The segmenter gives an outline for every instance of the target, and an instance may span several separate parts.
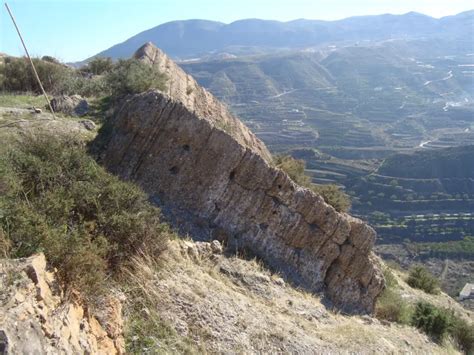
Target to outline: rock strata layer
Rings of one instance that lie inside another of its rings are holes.
[[[196,97],[191,101],[183,99],[183,90],[163,92],[152,91],[131,97],[124,101],[113,118],[109,143],[103,155],[104,164],[113,172],[142,186],[164,209],[175,208],[188,213],[189,223],[205,225],[211,232],[210,238],[223,240],[228,247],[249,251],[298,285],[314,292],[324,291],[334,306],[348,312],[372,312],[376,298],[385,286],[380,266],[371,250],[375,239],[375,231],[363,222],[348,215],[339,213],[314,192],[296,185],[284,172],[272,166],[267,149],[241,122],[236,119],[210,94],[192,81]],[[148,45],[138,51],[137,56],[165,68],[174,88],[188,86],[191,79],[157,48]],[[222,122],[232,122],[230,130]]]
[[[63,295],[53,273],[46,271],[46,260],[43,254],[39,254],[26,259],[13,260],[5,259],[0,259],[0,354],[119,354],[124,353],[124,343],[122,331],[121,304],[116,299],[110,299],[105,302],[99,316],[91,316],[83,306],[67,300]]]

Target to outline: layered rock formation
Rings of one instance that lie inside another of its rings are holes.
[[[7,354],[112,354],[119,354],[124,352],[124,343],[122,331],[121,304],[112,298],[103,304],[101,315],[92,316],[82,305],[67,300],[62,293],[53,273],[47,271],[45,255],[39,254],[26,259],[14,260],[0,259],[0,354]]]
[[[224,240],[228,247],[250,251],[298,285],[315,292],[324,291],[334,305],[348,312],[372,312],[376,298],[383,288],[384,283],[379,264],[371,251],[375,238],[374,230],[359,220],[337,212],[318,195],[297,185],[282,171],[272,166],[270,155],[262,142],[255,136],[207,91],[201,88],[163,53],[152,45],[145,45],[135,55],[166,72],[169,79],[167,92],[152,91],[131,97],[124,101],[113,118],[109,143],[103,155],[104,164],[113,172],[140,185],[166,210],[176,211],[175,216],[186,216],[186,222],[210,233],[209,238]]]
[[[193,112],[198,116],[211,122],[216,126],[232,135],[234,139],[244,146],[259,154],[265,159],[271,161],[271,156],[264,144],[239,120],[230,113],[225,105],[218,100],[210,93],[199,85],[191,76],[187,74],[174,62],[158,48],[149,42],[137,50],[134,56],[137,59],[154,67],[168,77],[167,81],[165,93],[170,97],[184,105],[189,111]]]

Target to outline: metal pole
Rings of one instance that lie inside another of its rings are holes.
[[[56,119],[56,118],[55,114],[48,97],[44,89],[33,62],[30,56],[25,43],[19,29],[12,13],[7,3],[5,1],[5,6],[12,20],[20,39],[30,63],[35,76],[37,81],[46,100],[50,110],[54,118]]]

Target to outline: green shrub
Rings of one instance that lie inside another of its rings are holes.
[[[34,92],[40,95],[41,91],[28,60],[26,57],[21,58],[7,57],[4,60],[4,64],[0,69],[4,78],[1,89],[6,91],[17,92]],[[68,68],[60,64],[54,62],[33,58],[34,63],[39,77],[42,82],[44,89],[48,92],[54,94],[61,94],[66,92],[70,81],[74,73],[73,69]]]
[[[52,95],[58,95],[63,94],[68,95],[77,94],[88,97],[95,96],[101,96],[108,93],[105,80],[101,77],[86,77],[76,70],[68,67],[60,63],[52,57],[45,56],[41,59],[34,58],[33,61],[43,86],[46,92]],[[0,66],[0,90],[10,92],[31,92],[37,94],[42,93],[27,58],[21,58],[5,57],[5,64]]]
[[[311,189],[322,196],[326,203],[327,203],[334,207],[337,211],[342,212],[346,212],[350,210],[351,206],[351,201],[349,196],[341,190],[341,188],[336,185],[332,184],[322,185],[316,184],[312,184]]]
[[[386,285],[386,287],[377,301],[375,309],[375,316],[379,319],[405,324],[409,324],[411,320],[412,308],[400,295],[398,291],[398,283],[395,277],[388,267],[383,270]]]
[[[411,287],[423,290],[427,293],[431,294],[435,294],[439,293],[439,283],[437,279],[427,270],[422,266],[419,265],[412,268],[409,275],[407,282]]]
[[[274,158],[274,162],[277,167],[286,172],[293,181],[299,185],[307,187],[311,185],[311,178],[305,174],[305,160],[295,159],[288,155],[279,155]]]
[[[467,354],[472,354],[474,350],[474,324],[470,324],[458,316],[448,309],[439,308],[427,302],[418,302],[414,307],[401,297],[398,288],[399,287],[396,279],[389,268],[384,268],[384,276],[386,283],[386,287],[378,299],[375,308],[375,315],[378,319],[405,324],[410,324],[418,328],[431,337],[437,342],[442,342],[444,338],[449,335],[457,345],[459,349]]]
[[[276,167],[285,171],[292,180],[299,185],[309,188],[323,197],[326,203],[331,204],[338,212],[346,212],[350,209],[351,205],[350,197],[341,190],[337,185],[331,184],[324,185],[314,184],[311,182],[311,178],[305,174],[305,161],[296,159],[288,155],[279,155],[274,158],[274,163]]]
[[[57,64],[61,64],[61,62],[57,59],[56,58],[51,56],[46,55],[40,58],[42,59],[40,60],[44,61]]]
[[[452,313],[444,309],[440,309],[429,303],[425,302],[417,302],[412,318],[412,325],[422,330],[436,341],[441,342],[450,331],[452,325],[453,317]]]
[[[388,288],[383,291],[381,295],[378,299],[375,309],[375,314],[376,318],[398,323],[405,324],[409,324],[411,319],[412,310],[409,304],[393,289]]]
[[[96,57],[87,63],[87,65],[81,68],[81,71],[95,75],[99,75],[104,74],[110,72],[113,68],[114,64],[111,58],[109,57]]]
[[[451,333],[456,343],[461,350],[466,354],[470,355],[474,354],[474,324],[469,324],[464,320],[458,317],[454,317],[452,329]]]
[[[51,264],[59,270],[62,281],[91,294],[96,293],[107,273],[118,271],[120,265],[125,264],[131,256],[143,249],[154,255],[159,255],[164,248],[170,231],[159,219],[159,210],[148,202],[147,197],[140,189],[129,183],[122,182],[108,173],[86,154],[83,143],[72,137],[58,138],[51,135],[38,135],[34,137],[28,137],[9,149],[0,159],[0,224],[11,247],[10,254],[14,257],[25,257],[42,250]]]
[[[106,76],[107,85],[113,97],[118,97],[123,95],[140,93],[152,89],[158,89],[162,90],[165,88],[166,80],[166,76],[151,66],[150,66],[135,59],[129,59],[127,60],[120,60]]]
[[[86,97],[101,97],[109,94],[109,90],[107,86],[107,83],[103,77],[99,76],[88,77],[84,77],[76,73],[76,75],[72,76],[68,82],[68,86],[64,86],[64,93],[69,95],[76,94]]]

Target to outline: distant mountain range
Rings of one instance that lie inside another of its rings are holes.
[[[136,49],[147,42],[152,42],[174,58],[187,59],[204,56],[210,54],[226,53],[234,55],[262,54],[287,49],[301,49],[342,42],[355,43],[362,41],[379,41],[391,39],[426,39],[431,38],[472,42],[474,27],[474,9],[457,15],[437,19],[421,14],[413,12],[402,15],[393,15],[389,14],[370,16],[351,17],[346,19],[334,21],[308,20],[302,19],[286,22],[255,19],[245,19],[226,24],[220,22],[201,20],[174,21],[163,24],[140,33],[121,43],[99,53],[95,56],[118,58],[130,57]]]

